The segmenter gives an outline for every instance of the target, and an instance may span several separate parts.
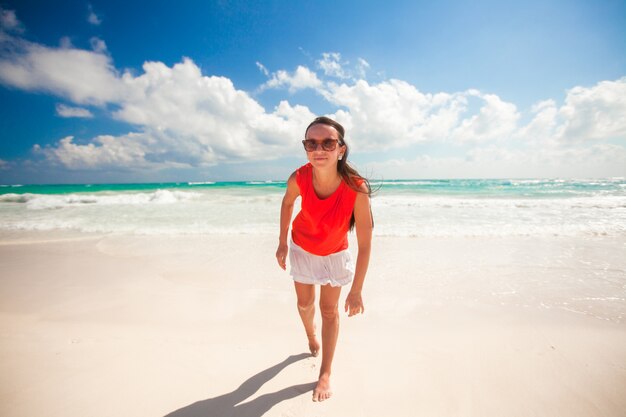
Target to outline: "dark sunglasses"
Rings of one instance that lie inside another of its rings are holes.
[[[302,141],[304,147],[307,152],[312,152],[317,150],[319,144],[324,151],[331,151],[335,150],[337,145],[340,141],[337,139],[328,138],[319,142],[312,139],[306,139]]]

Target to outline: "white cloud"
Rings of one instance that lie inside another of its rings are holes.
[[[113,102],[121,99],[123,86],[110,58],[104,54],[75,48],[70,46],[58,48],[48,47],[11,37],[6,37],[0,41],[0,47],[5,47],[13,52],[0,56],[0,83],[26,90],[49,92],[80,104],[92,104],[101,105],[107,102]]]
[[[17,18],[16,14],[14,10],[6,10],[0,7],[0,29],[8,31],[19,32],[17,33],[23,32],[23,26]]]
[[[354,81],[366,78],[366,74],[370,67],[370,64],[365,59],[358,57],[356,65],[350,66],[350,61],[343,61],[340,53],[334,52],[326,52],[322,54],[322,58],[316,61],[317,67],[322,70],[325,76],[330,77],[337,78],[341,80],[350,80]]]
[[[613,139],[626,139],[626,77],[613,81],[603,81],[589,88],[579,86],[573,88],[567,92],[563,105],[559,107],[554,100],[546,100],[535,104],[531,110],[535,117],[527,125],[520,128],[516,133],[516,137],[531,142],[560,144],[562,146],[589,141],[601,141]]]
[[[315,115],[303,106],[293,106],[284,100],[273,111],[268,112],[244,91],[237,90],[228,78],[202,75],[199,67],[189,58],[171,67],[159,62],[145,62],[142,74],[120,73],[115,69],[109,56],[101,52],[106,48],[105,43],[96,37],[91,40],[95,52],[75,48],[71,46],[55,48],[31,43],[19,38],[8,37],[1,40],[11,45],[10,52],[0,55],[0,81],[7,85],[26,90],[49,92],[76,104],[88,104],[115,108],[112,117],[136,126],[139,131],[116,137],[104,135],[79,143],[74,142],[72,137],[64,138],[55,145],[34,148],[51,162],[72,169],[93,169],[117,165],[121,167],[137,166],[150,167],[192,166],[209,165],[224,161],[262,160],[296,152],[301,130]],[[301,67],[292,75],[277,79],[290,89],[313,87],[319,84],[315,74]],[[83,108],[59,105],[56,112],[63,117],[89,116],[89,111]]]
[[[268,69],[261,63],[257,61],[256,64],[259,69],[265,76],[269,77],[270,74],[269,73]]]
[[[272,88],[287,88],[290,93],[296,92],[296,91],[308,88],[319,88],[322,84],[315,73],[303,66],[298,66],[296,70],[293,74],[290,74],[286,71],[280,70],[272,74],[272,78],[262,85],[260,89],[261,91]]]
[[[106,43],[102,40],[96,37],[92,37],[90,40],[90,44],[92,48],[92,50],[96,52],[97,53],[104,53],[108,50],[107,49]]]
[[[59,141],[55,147],[49,146],[43,148],[38,145],[34,145],[34,152],[43,154],[50,162],[60,164],[69,169],[87,169],[116,167],[141,168],[148,165],[146,159],[145,138],[132,133],[118,138],[106,135],[96,137],[92,142],[85,145],[74,144],[72,136],[65,137]]]
[[[334,52],[322,53],[322,59],[317,61],[318,67],[322,69],[325,75],[342,79],[350,78],[350,75],[344,70],[343,65],[348,63],[341,63],[341,54]]]
[[[269,112],[245,91],[238,90],[227,77],[203,75],[199,67],[188,57],[171,67],[159,62],[146,62],[139,74],[118,71],[107,54],[105,41],[95,37],[91,39],[92,51],[75,48],[67,39],[62,47],[46,47],[0,31],[0,82],[13,88],[51,93],[77,106],[58,104],[57,113],[63,117],[90,117],[92,112],[81,106],[93,105],[112,110],[111,117],[135,126],[136,132],[118,136],[103,135],[75,142],[71,135],[50,146],[34,148],[50,162],[71,169],[193,167],[214,165],[222,162],[271,160],[281,156],[302,154],[298,144],[304,127],[316,116],[305,106],[282,101]],[[260,72],[272,77],[259,89],[283,88],[293,92],[312,88],[333,108],[335,118],[346,126],[348,143],[357,151],[376,152],[400,148],[409,150],[417,144],[440,143],[451,144],[454,151],[467,150],[464,157],[435,158],[425,155],[416,160],[394,161],[396,172],[408,171],[411,164],[431,169],[423,172],[476,173],[487,172],[488,166],[499,167],[503,172],[548,172],[552,165],[566,171],[578,163],[605,167],[615,172],[624,160],[624,147],[604,142],[626,139],[626,78],[614,81],[603,81],[592,87],[576,87],[568,91],[562,105],[552,98],[535,104],[531,110],[532,120],[523,126],[517,107],[495,95],[477,91],[425,93],[406,81],[391,79],[373,84],[363,79],[369,64],[361,58],[350,72],[338,53],[324,53],[318,63],[325,76],[340,78],[338,83],[320,79],[315,71],[300,65],[292,72],[281,70],[271,73],[257,61]]]
[[[530,110],[534,117],[527,125],[520,128],[514,136],[527,142],[531,143],[535,142],[546,143],[550,141],[554,141],[554,133],[557,126],[557,120],[558,110],[556,102],[551,99],[535,103]]]
[[[599,141],[615,139],[626,139],[626,77],[615,81],[603,81],[590,88],[576,87],[568,91],[563,105],[559,107],[554,100],[546,100],[535,104],[530,112],[534,115],[531,121],[524,125],[520,124],[521,114],[513,103],[506,102],[496,95],[473,90],[457,93],[425,94],[407,82],[393,79],[374,84],[361,80],[351,83],[327,83],[318,90],[329,102],[341,108],[333,114],[345,124],[349,134],[359,139],[359,149],[372,150],[406,146],[412,143],[446,141],[461,144],[473,144],[514,141],[547,145],[553,143],[563,146],[576,142],[592,140]]]
[[[396,148],[409,147],[413,144],[443,142],[457,145],[447,151],[467,149],[464,157],[446,157],[436,158],[424,155],[415,160],[400,161],[394,160],[379,164],[370,164],[369,169],[384,171],[387,178],[435,177],[560,176],[581,176],[626,175],[626,147],[605,142],[592,146],[583,146],[584,140],[608,141],[614,139],[626,140],[626,111],[623,91],[626,79],[611,82],[602,82],[590,88],[577,87],[568,92],[563,106],[559,107],[554,100],[545,100],[534,105],[532,109],[534,116],[525,126],[520,124],[521,114],[515,105],[504,101],[496,95],[470,90],[460,93],[424,94],[412,85],[400,80],[389,80],[371,85],[363,80],[352,83],[328,84],[320,91],[329,102],[341,107],[334,116],[347,127],[349,144],[360,151],[377,151]]]
[[[431,94],[422,93],[412,85],[404,81],[394,79],[371,85],[362,79],[352,84],[328,84],[328,89],[321,92],[328,101],[345,109],[337,111],[334,115],[345,124],[350,136],[357,138],[356,148],[367,150],[385,149],[404,146],[419,142],[444,140],[448,138],[452,129],[458,125],[460,114],[466,110],[466,97],[462,94],[449,94],[445,93]]]
[[[199,68],[188,58],[170,68],[159,62],[144,63],[144,73],[137,78],[125,73],[123,80],[128,96],[120,103],[122,108],[114,113],[115,118],[155,131],[161,132],[164,138],[176,138],[177,145],[188,147],[197,155],[201,155],[200,162],[213,163],[221,160],[266,159],[273,157],[285,146],[292,150],[296,145],[292,137],[297,137],[302,124],[314,117],[306,107],[298,106],[293,107],[284,101],[270,114],[245,92],[235,89],[231,81],[225,77],[203,76]]]
[[[121,108],[113,113],[114,118],[139,126],[141,132],[114,137],[110,136],[99,136],[83,144],[76,144],[71,137],[65,138],[56,145],[38,149],[48,160],[72,169],[94,169],[117,165],[121,167],[148,167],[157,168],[177,166],[206,166],[225,161],[262,160],[296,152],[302,129],[314,116],[305,106],[292,106],[284,100],[270,114],[246,93],[235,89],[230,80],[223,77],[203,77],[199,68],[189,58],[184,61],[171,67],[159,62],[146,63],[143,67],[144,73],[137,77],[125,72],[120,81],[124,87],[124,97],[115,103]]]
[[[590,147],[563,148],[559,147],[516,149],[509,149],[499,146],[490,145],[469,150],[465,156],[441,156],[419,155],[413,158],[394,159],[364,164],[362,168],[375,179],[410,178],[521,178],[544,177],[589,177],[626,176],[626,148],[609,144],[597,144]]]
[[[71,37],[65,36],[59,40],[59,46],[64,49],[70,49],[74,47],[72,43]]]
[[[77,107],[71,107],[60,103],[56,105],[56,111],[59,116],[66,118],[74,118],[72,117],[81,118],[92,118],[93,114],[88,109]]]
[[[276,72],[270,82],[290,88],[315,88],[326,100],[340,108],[333,116],[346,126],[350,145],[361,151],[380,151],[425,142],[445,142],[476,147],[467,154],[464,164],[469,164],[476,169],[488,160],[495,164],[524,160],[531,166],[530,156],[521,157],[508,150],[512,146],[527,146],[524,152],[536,149],[546,152],[550,145],[553,149],[551,156],[568,157],[559,147],[558,133],[567,125],[566,115],[578,113],[579,109],[575,100],[568,100],[569,111],[559,110],[553,100],[537,103],[532,109],[536,116],[525,126],[519,126],[520,115],[515,105],[504,101],[495,95],[472,90],[459,93],[424,94],[408,83],[400,80],[387,80],[374,85],[362,80],[351,83],[323,83],[306,67],[299,67],[294,73]],[[147,137],[143,148],[150,161],[161,164],[183,163],[191,166],[210,165],[225,161],[260,160],[297,152],[296,138],[302,135],[300,131],[315,115],[305,106],[293,106],[284,100],[270,114],[245,92],[236,89],[227,77],[204,76],[192,60],[186,59],[171,68],[157,61],[144,64],[142,74],[136,77],[127,72],[120,77],[124,97],[115,102],[119,107],[112,117],[138,126]],[[64,153],[74,152],[82,158],[93,153],[78,152],[83,148],[64,146]],[[527,139],[547,132],[549,136],[540,141]],[[129,145],[128,139],[115,142],[119,148]],[[479,157],[485,149],[489,150],[490,160]],[[588,97],[587,91],[576,90],[578,94]],[[605,98],[604,103],[610,108],[609,100]]]
[[[454,140],[460,142],[481,142],[506,139],[514,132],[517,127],[517,122],[520,116],[514,104],[502,101],[498,96],[491,94],[483,94],[475,90],[471,90],[466,93],[467,97],[475,97],[480,99],[484,102],[478,113],[471,116],[465,119],[450,133],[450,137]]]
[[[95,13],[91,4],[88,4],[88,12],[87,21],[91,24],[97,26],[98,26],[102,23],[102,19]]]
[[[565,103],[559,110],[559,114],[565,121],[558,133],[561,139],[567,141],[594,140],[602,140],[607,138],[626,137],[626,77],[615,81],[603,81],[590,88],[576,87],[568,91]]]
[[[366,60],[362,58],[358,58],[358,62],[356,66],[356,73],[357,77],[361,79],[365,79],[367,70],[370,68],[370,65]]]

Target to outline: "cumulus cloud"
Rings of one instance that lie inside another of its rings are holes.
[[[600,140],[608,138],[626,137],[626,78],[614,81],[603,81],[590,88],[576,87],[568,91],[565,103],[559,110],[559,114],[564,121],[558,132],[560,139],[569,141],[592,140]]]
[[[583,146],[590,140],[606,142],[613,139],[626,140],[626,110],[624,103],[626,78],[615,81],[603,81],[592,87],[577,87],[568,91],[561,107],[552,99],[539,102],[532,107],[530,123],[520,124],[521,113],[513,103],[506,102],[496,95],[473,90],[463,92],[430,94],[422,93],[412,85],[400,80],[388,80],[373,85],[361,80],[353,83],[327,84],[321,92],[328,101],[342,108],[333,115],[346,126],[350,137],[356,139],[350,144],[361,151],[376,151],[381,149],[406,147],[420,143],[444,143],[452,145],[448,150],[465,150],[462,157],[433,157],[423,155],[414,160],[393,160],[367,166],[369,170],[394,178],[465,176],[579,176],[626,175],[626,147],[603,142],[592,146]]]
[[[24,31],[23,26],[18,19],[16,14],[14,10],[5,10],[0,5],[0,29],[11,32],[15,32],[19,33]]]
[[[143,65],[144,74],[134,77],[127,73],[122,77],[128,96],[120,103],[121,109],[113,113],[114,118],[140,126],[147,130],[161,133],[160,140],[172,146],[179,146],[200,157],[199,162],[212,163],[222,160],[267,159],[276,155],[281,146],[296,147],[292,137],[296,137],[302,124],[314,117],[306,107],[294,106],[282,101],[270,114],[245,92],[236,89],[227,77],[204,76],[192,60],[185,59],[171,68],[159,62],[150,62]]]
[[[88,4],[88,12],[87,21],[91,24],[97,26],[98,26],[102,23],[102,19],[95,13],[91,4]]]
[[[558,113],[557,103],[554,100],[550,99],[538,102],[532,106],[531,111],[532,120],[527,124],[519,129],[514,136],[519,139],[522,139],[530,143],[546,143],[555,141],[555,133],[557,126],[563,121],[557,121]]]
[[[474,97],[478,98],[482,101],[480,109],[478,113],[462,120],[460,124],[451,132],[450,137],[454,140],[460,142],[483,142],[493,140],[506,139],[514,132],[517,127],[517,122],[520,116],[514,104],[505,102],[496,95],[490,94],[483,94],[475,90],[470,90],[464,95],[467,97]]]
[[[345,79],[350,78],[350,75],[344,70],[343,65],[348,63],[341,63],[341,54],[336,52],[330,52],[328,53],[322,53],[322,59],[317,61],[317,65],[323,70],[325,75],[338,78]]]
[[[301,128],[315,116],[305,106],[293,106],[284,100],[270,114],[246,93],[236,89],[228,78],[203,76],[199,68],[189,58],[171,68],[159,62],[150,62],[143,65],[144,73],[136,77],[126,72],[121,78],[125,91],[124,98],[116,103],[120,108],[113,113],[114,118],[138,126],[142,131],[116,137],[107,135],[95,137],[83,144],[74,143],[74,137],[66,137],[53,146],[35,148],[36,152],[43,154],[48,160],[71,169],[91,169],[115,166],[133,168],[141,167],[146,168],[209,166],[224,161],[234,161],[271,159],[286,152],[295,151]]]
[[[310,88],[314,89],[321,87],[322,83],[314,72],[303,66],[298,66],[294,72],[291,74],[283,69],[273,73],[270,79],[264,84],[260,88],[261,91],[272,88],[287,88],[289,92],[293,93],[299,90]],[[260,66],[261,70],[267,71],[264,67]]]
[[[59,116],[66,118],[91,118],[94,116],[90,110],[84,108],[68,106],[60,103],[56,105],[56,111]]]
[[[359,79],[365,79],[367,72],[371,66],[365,59],[358,57],[356,65],[350,65],[350,62],[343,60],[341,54],[337,52],[322,52],[322,58],[316,61],[317,67],[322,70],[325,76],[335,78],[342,80],[350,80],[355,81]]]
[[[295,71],[291,73],[286,70],[280,70],[271,73],[262,63],[256,62],[257,67],[266,76],[271,78],[261,86],[260,90],[288,88],[290,94],[303,89],[323,89],[325,83],[323,79],[326,77],[338,79],[355,81],[366,77],[366,73],[370,66],[368,62],[362,58],[357,58],[357,64],[352,67],[348,67],[349,62],[342,60],[340,53],[334,52],[324,52],[321,59],[316,61],[317,68],[322,71],[322,80],[315,71],[301,65],[297,67]]]
[[[96,37],[91,37],[90,42],[93,51],[97,53],[104,53],[108,50],[107,49],[106,43],[102,40]]]
[[[512,141],[515,146],[520,143],[543,145],[554,143],[562,146],[583,141],[599,141],[615,139],[626,139],[626,77],[615,81],[603,81],[592,87],[577,87],[568,91],[561,107],[553,99],[542,101],[532,106],[530,123],[520,124],[522,115],[514,104],[503,100],[499,96],[470,89],[464,92],[431,94],[421,92],[414,86],[402,80],[387,80],[373,85],[362,79],[352,83],[327,83],[318,90],[326,100],[340,108],[334,116],[346,125],[354,137],[358,137],[363,150],[372,150],[399,147],[421,142],[447,142],[461,144],[475,144]]]
[[[370,67],[369,63],[364,59],[362,58],[358,58],[356,68],[356,76],[362,79],[365,79],[367,71]]]
[[[49,92],[79,104],[90,104],[101,105],[121,99],[123,93],[121,80],[109,56],[102,53],[78,49],[71,46],[56,48],[33,43],[17,38],[7,36],[0,40],[0,47],[11,52],[3,53],[0,57],[0,83],[25,90]]]
[[[621,146],[609,144],[596,144],[590,147],[577,147],[571,148],[555,147],[515,149],[492,145],[472,148],[463,156],[434,156],[422,154],[414,158],[403,158],[367,163],[363,165],[365,171],[374,173],[374,178],[517,178],[540,177],[591,177],[626,176],[626,149]]]
[[[54,146],[41,147],[38,145],[34,145],[34,152],[42,154],[51,162],[60,164],[69,169],[84,169],[118,167],[142,167],[146,165],[144,144],[136,140],[134,133],[118,138],[106,135],[96,137],[92,142],[85,145],[74,144],[74,136],[69,136],[62,139]]]
[[[139,131],[119,136],[102,135],[76,143],[73,137],[67,137],[52,146],[37,146],[34,150],[51,162],[72,169],[94,169],[116,165],[123,166],[163,167],[212,165],[221,161],[235,161],[272,159],[278,155],[295,151],[302,126],[307,124],[314,116],[307,107],[281,102],[271,111],[267,111],[247,93],[237,89],[228,78],[203,75],[199,67],[189,58],[170,67],[160,62],[145,62],[142,73],[135,75],[128,71],[121,73],[114,68],[111,57],[104,53],[107,45],[98,38],[91,38],[92,51],[78,49],[68,44],[63,47],[48,47],[14,37],[6,37],[1,40],[8,46],[0,56],[0,83],[25,90],[49,92],[77,105],[93,105],[112,110],[111,117],[135,126]],[[276,73],[275,80],[293,89],[319,85],[314,74],[303,67],[286,77]],[[90,117],[92,113],[83,107],[58,104],[56,113],[63,117]]]
[[[329,84],[327,90],[321,92],[328,101],[344,109],[335,112],[335,117],[345,124],[352,137],[358,138],[357,148],[367,150],[384,149],[405,146],[419,142],[444,140],[448,138],[452,129],[458,125],[460,114],[466,110],[467,100],[463,94],[450,94],[446,93],[430,94],[423,93],[405,81],[393,79],[375,84],[370,84],[363,79],[353,83]]]
[[[256,160],[271,159],[282,153],[296,150],[297,142],[292,138],[300,136],[302,127],[315,116],[305,106],[293,106],[284,100],[270,114],[245,92],[236,89],[230,80],[224,77],[205,77],[191,59],[185,59],[171,68],[160,62],[146,62],[143,67],[143,74],[135,76],[127,72],[113,79],[112,84],[123,93],[115,96],[93,95],[89,101],[74,93],[62,94],[69,97],[76,97],[75,102],[104,102],[114,104],[119,108],[111,114],[114,118],[137,126],[141,132],[117,137],[104,135],[96,137],[84,144],[76,144],[71,137],[64,138],[54,146],[34,149],[49,160],[72,169],[86,169],[108,167],[116,164],[120,166],[161,167],[210,165],[221,161]],[[84,115],[87,110],[59,105],[56,112],[65,117]],[[43,83],[46,89],[55,83]],[[103,61],[102,66],[106,69],[109,61]],[[29,74],[34,80],[38,74]]]
[[[204,75],[192,59],[186,58],[171,66],[158,62],[146,62],[138,73],[116,69],[103,41],[95,37],[90,40],[92,51],[75,48],[68,39],[62,47],[49,47],[27,41],[16,35],[4,32],[0,39],[0,83],[19,89],[51,93],[70,103],[57,105],[57,114],[62,117],[93,117],[85,106],[99,106],[103,113],[133,126],[135,132],[117,136],[104,135],[76,140],[71,135],[52,145],[34,147],[35,151],[51,163],[71,169],[192,167],[209,166],[223,162],[271,160],[278,156],[299,154],[298,140],[304,128],[315,116],[308,107],[283,101],[268,111],[247,92],[237,89],[227,77]],[[351,70],[339,53],[328,52],[317,61],[317,72],[304,66],[271,72],[259,61],[255,64],[269,79],[257,90],[285,89],[292,93],[307,89],[317,92],[333,111],[331,115],[346,126],[350,145],[359,151],[378,152],[431,143],[443,143],[453,149],[465,149],[463,157],[434,158],[424,155],[418,159],[385,163],[400,172],[412,164],[454,170],[454,166],[474,168],[491,164],[504,168],[515,166],[538,167],[550,165],[569,167],[577,161],[615,166],[624,161],[624,147],[604,142],[626,138],[626,78],[602,82],[590,87],[573,87],[560,105],[554,98],[538,102],[531,109],[529,123],[521,124],[524,114],[515,105],[491,93],[474,90],[428,93],[403,80],[391,79],[373,83],[364,79],[370,65],[361,57]],[[3,26],[19,25],[14,13]]]
[[[63,36],[59,41],[59,46],[64,49],[70,49],[74,47],[72,41],[70,37],[66,36]]]
[[[268,77],[270,76],[269,71],[263,64],[257,61],[256,64],[259,69],[264,75]]]
[[[531,142],[544,143],[559,143],[565,146],[576,143],[594,141],[601,141],[613,139],[626,139],[626,77],[613,81],[603,81],[591,87],[584,87],[578,86],[568,90],[563,105],[559,106],[553,99],[547,100],[535,104],[531,110],[533,118],[527,125],[522,127],[517,131],[515,136]]]

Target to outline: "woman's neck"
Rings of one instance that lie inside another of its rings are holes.
[[[323,170],[318,168],[313,168],[313,177],[317,184],[322,185],[331,185],[335,184],[340,177],[339,173],[335,167],[331,167],[331,168],[327,170]]]

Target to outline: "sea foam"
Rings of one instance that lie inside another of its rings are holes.
[[[622,180],[609,179],[580,181],[543,179],[531,180],[405,180],[384,182],[372,198],[372,207],[375,223],[374,236],[432,237],[520,236],[626,236],[626,191]],[[146,234],[278,234],[280,207],[285,188],[285,182],[250,181],[235,183],[205,183],[193,186],[188,183],[119,185],[27,186],[0,194],[0,230],[73,230],[89,232]],[[299,209],[299,203],[295,204],[294,215]]]
[[[133,205],[156,204],[173,204],[182,201],[186,201],[198,197],[199,193],[185,191],[157,190],[156,191],[147,193],[120,193],[110,194],[106,193],[98,194],[33,194],[29,193],[21,194],[8,194],[0,195],[0,203],[25,203],[27,208],[31,210],[36,210],[57,209],[75,206],[86,205]]]

